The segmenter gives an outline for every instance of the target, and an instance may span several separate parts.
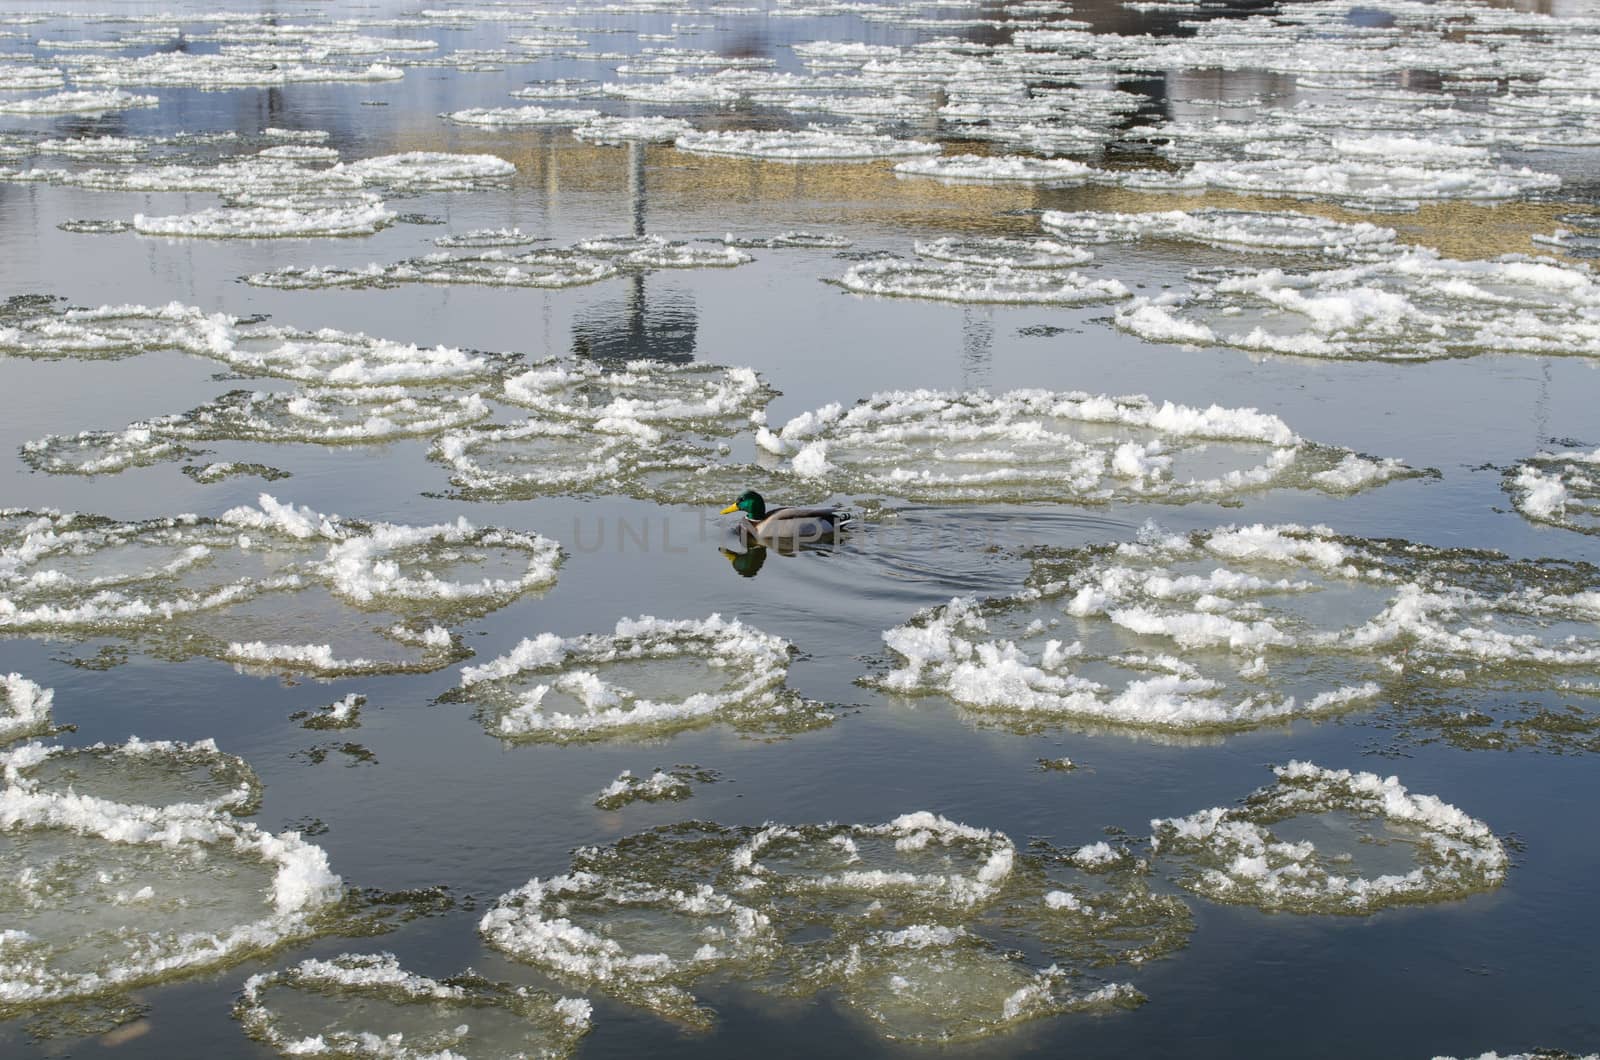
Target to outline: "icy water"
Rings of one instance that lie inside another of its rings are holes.
[[[1469,1056],[1594,1048],[1594,844],[1584,823],[1600,741],[1600,420],[1598,8],[1582,3],[808,3],[528,3],[459,5],[0,5],[0,454],[0,1052],[8,1057],[817,1055]],[[849,505],[855,526],[839,539],[762,547],[717,513],[749,487],[780,503]]]

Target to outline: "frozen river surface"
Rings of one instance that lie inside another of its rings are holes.
[[[1596,1049],[1593,886],[1600,854],[1579,811],[1600,796],[1600,375],[1600,10],[1585,2],[927,2],[512,2],[461,5],[0,4],[0,1017],[3,1055],[466,1057],[857,1055],[1471,1056]],[[836,539],[765,548],[717,513],[750,488],[779,503],[848,505],[854,525]]]

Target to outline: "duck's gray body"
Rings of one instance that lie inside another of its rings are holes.
[[[767,512],[761,520],[744,519],[740,524],[742,532],[760,541],[804,542],[820,540],[831,536],[845,524],[847,516],[843,510],[829,507],[780,507]]]

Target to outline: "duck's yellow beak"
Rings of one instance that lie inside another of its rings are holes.
[[[723,515],[730,514],[739,511],[738,505],[736,503],[730,505],[718,513]]]

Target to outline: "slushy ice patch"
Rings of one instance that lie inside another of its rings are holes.
[[[221,206],[186,214],[159,216],[135,214],[132,220],[132,230],[144,235],[172,238],[236,238],[243,239],[337,237],[371,235],[392,223],[397,215],[374,197],[364,197],[345,204],[335,205],[302,204],[291,199],[269,205]]]
[[[42,733],[50,727],[50,713],[53,691],[42,687],[16,672],[10,672],[0,679],[0,743]]]
[[[1455,260],[1421,248],[1361,265],[1307,272],[1222,270],[1196,277],[1189,294],[1136,299],[1116,311],[1116,325],[1145,339],[1336,359],[1354,358],[1406,361],[1506,352],[1546,355],[1600,356],[1600,284],[1589,270],[1542,259]]]
[[[493,229],[489,228],[469,230],[458,234],[436,237],[433,242],[437,246],[443,248],[490,248],[526,245],[542,241],[541,238],[523,233],[519,227]]]
[[[664,432],[700,429],[730,434],[763,410],[776,392],[749,369],[697,364],[677,366],[639,360],[614,367],[590,362],[557,362],[551,361],[505,379],[504,399],[535,411],[547,418],[586,423],[597,430],[632,435],[649,442],[660,441]]]
[[[1233,161],[1197,161],[1189,168],[1176,173],[1132,169],[1118,174],[1121,185],[1143,191],[1223,190],[1255,195],[1323,198],[1350,204],[1394,204],[1413,209],[1420,200],[1448,200],[1505,201],[1560,187],[1561,178],[1524,167],[1421,164],[1406,159],[1390,160],[1347,159],[1321,162],[1292,158]]]
[[[1033,269],[1059,269],[1087,263],[1093,259],[1093,252],[1085,248],[1049,239],[992,237],[984,238],[943,237],[938,239],[915,242],[915,251],[920,256],[936,260],[998,268]]]
[[[554,1060],[569,1055],[590,1026],[591,1005],[582,999],[560,998],[529,988],[495,983],[469,973],[440,981],[407,972],[392,954],[343,954],[329,959],[308,959],[281,971],[256,975],[248,979],[233,1012],[249,1035],[286,1056],[328,1056],[398,1060],[447,1057],[472,1060],[520,1057]]]
[[[158,106],[158,97],[130,93],[117,89],[103,91],[65,91],[39,96],[0,100],[0,114],[20,116],[48,116],[68,114],[97,114],[105,112]]]
[[[284,393],[238,390],[190,411],[137,422],[119,431],[92,430],[72,435],[49,435],[21,446],[21,459],[35,469],[56,474],[111,474],[133,467],[190,458],[201,451],[196,446],[225,441],[321,444],[379,444],[404,438],[434,435],[487,418],[491,410],[481,397],[399,386],[381,387],[308,387]]]
[[[610,492],[648,496],[676,503],[721,497],[726,484],[714,473],[727,464],[731,438],[761,416],[775,392],[750,369],[695,364],[681,366],[642,361],[604,366],[591,362],[548,361],[506,378],[501,399],[537,413],[524,422],[451,431],[436,439],[428,455],[450,468],[452,482],[468,496],[510,499],[565,492]],[[727,474],[736,476],[743,468],[729,464]]]
[[[1277,784],[1254,793],[1240,806],[1211,808],[1185,817],[1152,820],[1152,844],[1158,855],[1182,865],[1181,884],[1213,900],[1297,913],[1366,914],[1384,906],[1450,900],[1499,886],[1510,862],[1503,845],[1484,823],[1433,796],[1411,794],[1395,777],[1382,778],[1372,773],[1325,769],[1302,761],[1275,768]],[[1393,862],[1389,871],[1361,871],[1372,862]],[[1316,838],[1296,838],[1314,830]]]
[[[599,111],[561,108],[551,108],[535,105],[518,107],[484,108],[472,108],[451,112],[443,116],[448,121],[461,125],[495,127],[568,126],[579,125],[600,117]]]
[[[759,429],[756,441],[764,450],[787,459],[782,469],[798,478],[827,483],[837,492],[890,494],[925,501],[1056,501],[1089,502],[1220,499],[1278,486],[1345,493],[1416,473],[1398,461],[1373,459],[1299,439],[1280,418],[1251,409],[1195,408],[1149,399],[1023,389],[1001,394],[920,390],[879,393],[852,406],[833,404],[796,417],[776,430]]]
[[[894,260],[865,262],[851,267],[834,282],[852,293],[979,303],[1086,305],[1127,299],[1132,293],[1116,279],[1098,279],[1079,272],[1046,271],[1035,268],[1014,268],[1007,264],[972,264],[969,258],[925,263]]]
[[[7,927],[0,934],[0,1014],[59,1000],[89,997],[233,963],[317,932],[319,919],[344,897],[339,878],[330,872],[324,852],[292,832],[276,836],[227,816],[195,813],[193,803],[159,807],[125,804],[84,794],[47,791],[28,782],[8,785],[0,795],[0,906]]]
[[[1398,252],[1395,230],[1366,222],[1346,223],[1291,211],[1267,212],[1215,209],[1138,213],[1045,211],[1040,222],[1046,231],[1076,243],[1092,244],[1160,240],[1194,243],[1229,250],[1257,253],[1288,253],[1339,258],[1381,255]]]
[[[679,766],[669,770],[656,769],[647,777],[635,776],[631,770],[625,770],[595,797],[594,804],[599,809],[613,811],[635,802],[679,801],[693,796],[695,783],[712,783],[721,778],[717,772],[692,766]]]
[[[612,847],[579,849],[569,874],[531,882],[503,896],[479,925],[490,944],[557,977],[700,1027],[713,1019],[696,994],[702,981],[717,980],[800,998],[829,992],[891,1038],[928,1041],[972,1040],[1042,1016],[1136,1004],[1142,997],[1128,984],[1095,981],[1095,971],[1114,965],[1136,966],[1185,946],[1192,924],[1182,901],[1149,890],[1146,864],[1132,857],[1088,870],[1068,855],[1041,847],[1020,852],[1008,837],[924,812],[904,815],[886,824],[731,827],[700,823],[670,826],[626,838]]]
[[[1506,475],[1504,484],[1517,510],[1530,520],[1586,533],[1600,533],[1600,449],[1588,452],[1576,450],[1540,453],[1521,462]]]
[[[50,702],[55,697],[51,689],[44,689],[20,674],[10,673],[0,679],[0,743],[35,736],[50,729]]]
[[[612,633],[560,637],[550,632],[522,642],[507,655],[461,671],[460,686],[446,697],[474,704],[487,731],[504,739],[561,742],[663,735],[721,721],[741,730],[776,734],[802,731],[831,723],[833,713],[824,705],[804,699],[785,685],[792,647],[784,640],[714,614],[703,620],[623,619]]]
[[[632,117],[603,116],[589,118],[572,131],[578,139],[598,144],[645,143],[668,143],[694,130],[690,123],[681,119],[668,117]]]
[[[87,515],[11,510],[0,512],[0,630],[44,637],[122,636],[154,653],[182,658],[199,655],[322,674],[436,669],[463,656],[460,644],[441,623],[479,616],[554,583],[561,552],[554,542],[535,534],[475,527],[466,521],[428,526],[366,523],[293,507],[262,494],[259,507],[236,507],[217,519],[183,516],[138,522],[119,522]],[[379,656],[341,654],[336,648],[345,642],[385,649]],[[264,642],[263,634],[282,636],[281,642]]]
[[[415,152],[328,164],[330,149],[302,144],[268,148],[257,154],[202,164],[170,161],[113,168],[0,170],[0,181],[48,183],[93,190],[133,192],[213,192],[223,196],[223,204],[193,212],[168,215],[134,214],[130,228],[144,235],[171,238],[306,238],[368,236],[392,224],[398,215],[386,205],[385,198],[434,191],[467,191],[502,185],[516,167],[495,156]],[[118,161],[114,157],[89,156],[96,161]],[[81,230],[112,231],[104,225]]]
[[[963,155],[945,155],[896,163],[895,173],[907,176],[928,177],[951,183],[1010,183],[1059,185],[1083,183],[1098,172],[1082,163],[1067,159],[1046,159],[1017,155],[991,156]]]
[[[214,360],[240,372],[332,386],[373,386],[471,382],[496,378],[503,370],[508,358],[442,346],[426,348],[333,329],[300,330],[203,310],[174,302],[164,306],[122,305],[77,310],[46,301],[12,301],[0,315],[0,354],[41,359],[70,358],[111,359],[171,349]]]
[[[0,777],[8,786],[30,792],[65,796],[81,795],[112,802],[160,807],[169,816],[200,816],[225,813],[247,817],[258,809],[263,791],[259,778],[244,760],[219,750],[213,739],[195,742],[147,741],[135,737],[120,745],[97,744],[76,748],[31,743],[0,754]]]
[[[937,154],[940,147],[930,142],[901,139],[864,130],[855,131],[813,126],[807,129],[784,131],[727,131],[689,132],[678,137],[675,142],[678,149],[694,153],[739,156],[786,162],[865,162],[886,158]]]
[[[335,288],[390,288],[406,283],[559,289],[590,284],[615,276],[618,272],[670,268],[726,268],[748,263],[752,259],[741,251],[721,244],[694,244],[655,236],[594,237],[563,248],[546,248],[510,253],[494,247],[514,244],[486,242],[476,244],[491,248],[469,255],[434,253],[389,264],[374,263],[358,268],[310,266],[287,266],[245,277],[245,282],[257,286],[288,290]]]
[[[341,699],[315,712],[298,712],[291,716],[291,720],[300,720],[303,728],[318,730],[349,729],[360,727],[360,709],[365,705],[367,697],[357,693],[350,693]]]
[[[1515,713],[1505,693],[1566,691],[1600,661],[1600,573],[1587,565],[1511,560],[1497,554],[1341,536],[1324,527],[1255,525],[1178,536],[1150,528],[1134,543],[1035,553],[1028,588],[1014,596],[982,602],[960,597],[884,634],[897,667],[865,680],[892,692],[941,695],[986,716],[1022,724],[1062,720],[1180,731],[1240,729],[1308,716],[1390,705],[1413,724],[1447,727],[1463,706]]]

